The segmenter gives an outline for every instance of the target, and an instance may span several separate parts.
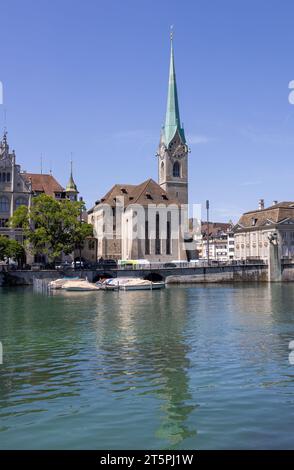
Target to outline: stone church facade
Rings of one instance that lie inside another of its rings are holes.
[[[89,217],[88,221],[94,225],[94,234],[98,241],[97,252],[97,258],[122,260],[139,259],[164,262],[186,259],[186,246],[184,242],[186,236],[184,221],[188,219],[187,209],[188,199],[188,148],[183,127],[180,120],[172,38],[171,47],[167,105],[165,121],[161,131],[160,141],[157,154],[158,162],[158,182],[149,179],[138,185],[128,184],[115,184],[95,205],[88,213]]]

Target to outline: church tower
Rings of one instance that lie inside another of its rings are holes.
[[[188,204],[188,147],[186,143],[185,134],[180,119],[177,90],[176,78],[174,62],[173,41],[173,36],[171,32],[171,47],[168,92],[167,106],[166,113],[165,123],[162,129],[158,152],[158,166],[159,184],[167,193],[170,198],[176,200],[181,204]]]
[[[66,192],[66,197],[72,201],[77,201],[77,197],[79,193],[79,192],[73,178],[72,164],[72,160],[71,163],[71,169],[69,181],[66,187],[65,194]]]

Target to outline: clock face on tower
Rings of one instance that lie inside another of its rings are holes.
[[[180,144],[175,148],[174,152],[174,156],[178,158],[181,158],[185,156],[185,153],[186,149],[185,145],[181,144]]]

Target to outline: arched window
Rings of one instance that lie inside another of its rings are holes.
[[[161,175],[161,179],[165,178],[164,177],[164,162],[161,163],[160,171]]]
[[[0,198],[0,212],[9,212],[9,199],[7,197],[3,196],[1,197]]]
[[[27,199],[23,197],[20,197],[16,199],[15,205],[16,209],[20,206],[23,206],[21,205],[27,206],[28,204]]]
[[[176,161],[173,166],[173,177],[180,177],[180,163]]]

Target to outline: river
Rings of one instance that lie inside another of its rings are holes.
[[[34,293],[31,288],[0,288],[0,340],[3,346],[3,363],[0,367],[0,449],[294,449],[293,425],[294,421],[294,366],[289,363],[289,342],[294,339],[294,284],[242,284],[232,285],[202,285],[171,287],[161,291],[60,293],[50,296]]]

